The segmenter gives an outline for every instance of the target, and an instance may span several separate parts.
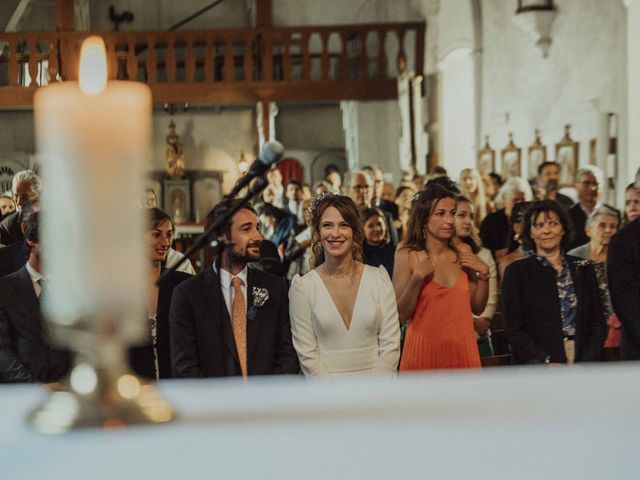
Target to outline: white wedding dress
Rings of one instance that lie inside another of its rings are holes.
[[[289,294],[290,300],[290,313],[293,343],[298,355],[303,373],[308,377],[334,377],[350,375],[373,374],[391,376],[396,372],[400,354],[400,332],[395,294],[388,273],[384,267],[377,268],[365,265],[356,298],[349,330],[345,325],[321,277],[313,270],[302,277],[296,275],[293,279]]]

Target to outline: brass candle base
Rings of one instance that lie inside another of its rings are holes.
[[[80,363],[75,366],[60,388],[54,390],[43,404],[30,413],[28,421],[38,431],[49,434],[58,434],[85,428],[98,428],[107,429],[124,427],[128,425],[165,423],[171,421],[175,415],[173,407],[160,397],[154,386],[141,380],[132,373],[127,372],[117,375],[102,369],[98,369],[87,363]]]

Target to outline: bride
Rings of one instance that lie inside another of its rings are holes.
[[[362,264],[362,248],[363,234],[356,205],[349,197],[327,193],[314,199],[311,206],[312,220],[312,237],[315,268],[303,277],[295,275],[290,291],[290,312],[293,343],[298,355],[302,370],[307,377],[332,377],[362,374],[393,375],[396,371],[400,353],[400,337],[398,316],[394,291],[389,277],[384,267],[376,268]]]

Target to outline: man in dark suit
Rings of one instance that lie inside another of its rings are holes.
[[[585,244],[589,242],[589,238],[585,231],[586,221],[589,216],[599,205],[599,189],[600,183],[598,177],[601,177],[601,172],[594,167],[588,166],[578,170],[575,185],[578,196],[578,202],[573,205],[568,211],[573,230],[573,238],[569,246],[569,250]]]
[[[24,238],[23,239],[13,243],[7,247],[0,248],[0,277],[7,275],[16,271],[23,267],[28,260],[29,252],[29,248]],[[20,211],[17,216],[17,225],[20,225],[21,233],[24,228],[23,218],[25,213],[31,210],[31,207],[38,208],[37,202],[27,202]]]
[[[39,176],[30,170],[25,170],[17,173],[12,180],[12,192],[16,206],[16,211],[5,217],[0,223],[0,244],[8,246],[18,241],[24,240],[18,217],[19,211],[29,202],[35,201],[39,196],[41,189],[41,182]]]
[[[40,260],[41,250],[38,237],[38,211],[34,206],[25,212],[23,220],[25,238],[29,249],[28,261],[20,270],[0,279],[0,382],[52,382],[61,378],[69,370],[70,358],[68,352],[54,350],[51,346],[48,332],[40,311],[40,300],[45,279],[42,275]]]
[[[621,323],[621,359],[626,360],[640,360],[640,218],[637,218],[626,226],[612,238],[609,247],[607,264],[609,287],[613,308]],[[640,168],[636,175],[636,187],[640,189]]]
[[[554,200],[560,204],[565,211],[568,211],[572,206],[574,202],[568,197],[558,192],[560,176],[560,168],[557,162],[551,161],[545,161],[539,165],[538,169],[537,184],[538,191],[537,196],[539,200],[547,199]]]
[[[260,244],[262,240],[255,211],[247,205],[236,212],[221,232],[226,242],[232,244],[222,252],[220,259],[202,273],[181,283],[174,291],[171,303],[170,326],[172,368],[175,377],[213,377],[243,375],[296,374],[299,370],[297,355],[292,344],[288,304],[288,290],[286,281],[271,274],[247,267],[247,263],[258,260]],[[222,201],[207,216],[205,228],[221,217],[240,200]]]
[[[368,166],[363,167],[363,171],[369,173],[373,181],[373,185],[371,205],[380,209],[390,215],[393,221],[397,221],[399,218],[399,213],[398,206],[393,202],[383,199],[382,197],[384,185],[384,176],[380,167],[376,166],[372,167]]]

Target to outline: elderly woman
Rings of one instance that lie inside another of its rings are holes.
[[[640,188],[637,188],[635,182],[630,184],[629,184],[625,190],[624,197],[624,213],[623,224],[625,225],[633,221],[640,216]]]
[[[509,238],[513,235],[509,220],[514,205],[520,202],[532,200],[533,196],[531,189],[527,181],[519,177],[511,177],[502,186],[496,198],[497,203],[499,210],[488,215],[481,224],[480,229],[480,236],[483,246],[491,251],[495,259],[498,260],[506,255],[508,251]]]
[[[605,342],[605,347],[618,347],[620,343],[620,322],[614,314],[610,296],[606,270],[607,270],[606,262],[610,240],[617,231],[620,223],[620,216],[618,211],[606,206],[600,206],[594,210],[588,218],[585,229],[586,235],[590,238],[589,242],[567,252],[571,255],[593,262],[604,311],[604,318],[603,323],[607,324],[609,328],[607,338]]]
[[[511,346],[514,362],[523,364],[536,363],[572,364],[576,362],[598,361],[601,357],[604,335],[602,306],[593,265],[589,262],[563,253],[570,238],[570,225],[567,215],[557,202],[548,199],[534,203],[525,213],[522,236],[523,247],[530,251],[530,255],[506,267],[503,291],[503,316],[507,338]]]

